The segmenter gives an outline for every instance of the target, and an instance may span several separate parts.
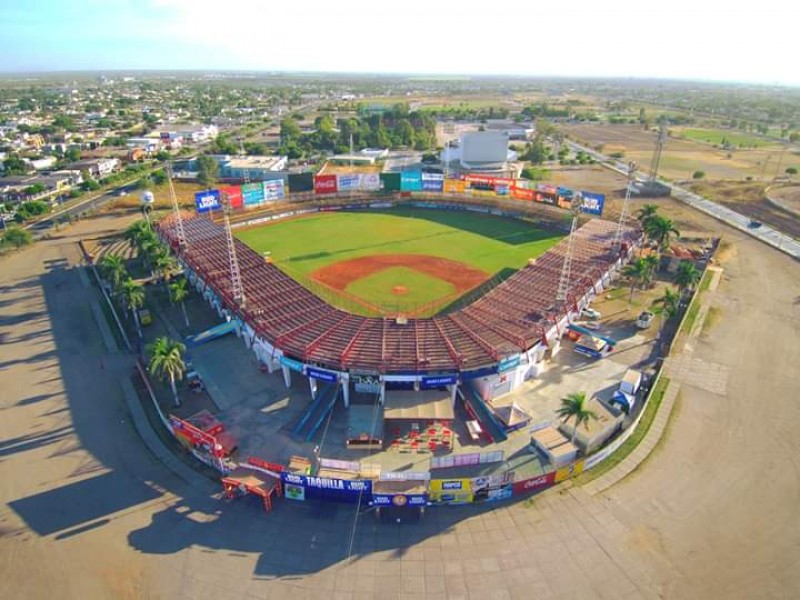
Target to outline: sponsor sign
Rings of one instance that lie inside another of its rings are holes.
[[[444,175],[436,173],[422,173],[422,187],[423,191],[438,192],[442,192],[444,184]]]
[[[430,389],[442,387],[455,384],[458,382],[458,374],[450,374],[448,375],[433,376],[427,377],[422,377],[420,387],[423,389]]]
[[[392,506],[396,507],[413,506],[426,506],[428,499],[427,494],[373,494],[373,505],[381,507],[382,506]]]
[[[227,202],[229,202],[232,209],[238,209],[243,207],[243,198],[240,186],[229,186],[220,188],[220,191],[222,198],[227,198]]]
[[[521,358],[520,354],[516,354],[502,359],[498,364],[498,372],[502,373],[516,367],[520,364]]]
[[[299,501],[305,501],[305,488],[301,486],[292,484],[285,483],[284,488],[284,495],[287,499]]]
[[[526,188],[515,186],[511,188],[511,197],[515,199],[529,201],[535,200],[535,196],[536,194],[534,190]]]
[[[473,493],[471,487],[471,479],[462,479],[458,480],[431,480],[430,485],[430,500],[435,503],[448,504],[458,504],[469,503],[473,501]]]
[[[318,175],[314,177],[314,190],[316,194],[333,194],[338,191],[337,184],[337,176],[333,174],[329,175]]]
[[[351,191],[360,189],[361,185],[361,174],[337,174],[337,187],[339,192],[346,191]]]
[[[283,180],[279,179],[275,180],[263,181],[263,191],[264,199],[268,201],[283,199],[285,197],[284,184]]]
[[[540,476],[513,483],[513,493],[514,495],[532,492],[550,487],[555,481],[555,472],[550,472]]]
[[[279,360],[282,365],[288,367],[290,370],[302,373],[304,369],[304,365],[300,362],[289,358],[285,356],[281,356]]]
[[[338,381],[338,373],[316,369],[311,367],[306,367],[305,373],[308,377],[327,382],[334,382]]]
[[[213,189],[215,190],[208,190],[195,193],[195,200],[197,212],[202,213],[221,209],[221,199],[219,190]]]
[[[403,191],[422,191],[422,173],[419,171],[404,171],[401,173],[400,190]]]
[[[471,371],[461,372],[461,379],[464,381],[471,380],[479,378],[497,373],[497,366],[487,367]]]
[[[464,193],[466,186],[465,181],[458,179],[445,179],[443,183],[443,191],[446,193]]]
[[[368,480],[349,480],[315,477],[283,472],[281,478],[285,489],[290,486],[303,489],[302,498],[307,499],[332,500],[346,502],[357,502],[364,494],[368,498],[372,496],[372,482]],[[299,490],[295,490],[294,494],[299,494]]]
[[[370,173],[362,175],[361,184],[362,189],[367,190],[376,190],[380,189],[381,185],[380,175],[377,173]]]
[[[584,460],[582,459],[558,470],[555,473],[555,483],[558,483],[579,474],[583,472],[584,464]]]
[[[582,198],[580,212],[595,215],[601,215],[603,211],[605,198],[603,194],[593,193],[594,192],[581,191]]]
[[[354,385],[355,391],[361,393],[380,393],[381,389],[381,383],[379,375],[371,375],[367,374],[361,375],[355,375],[351,374],[350,378]]]
[[[374,202],[369,204],[369,208],[374,209],[382,209],[393,208],[393,205],[394,206],[392,202]]]
[[[430,482],[430,490],[439,492],[444,491],[471,491],[471,484],[472,480],[468,478],[463,479],[432,479]]]
[[[243,184],[241,187],[244,205],[248,207],[256,206],[262,203],[264,198],[264,191],[262,183],[260,182],[256,183]]]
[[[514,180],[509,178],[501,178],[477,174],[466,174],[464,177],[464,181],[468,182],[472,188],[483,189],[493,189],[498,185],[503,185],[507,187],[513,184]]]

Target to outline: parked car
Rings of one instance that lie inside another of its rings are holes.
[[[581,317],[586,319],[593,320],[597,320],[601,319],[602,315],[600,312],[594,309],[588,307],[581,310]]]
[[[763,225],[762,224],[761,222],[755,219],[751,219],[748,225],[749,228],[759,228]]]
[[[654,318],[654,314],[649,311],[643,311],[638,317],[636,323],[637,328],[642,329],[646,329],[650,327]]]

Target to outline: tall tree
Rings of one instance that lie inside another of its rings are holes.
[[[209,156],[201,156],[197,159],[198,167],[198,174],[197,179],[200,184],[206,187],[211,187],[216,183],[219,175],[219,166],[216,160]]]
[[[570,420],[574,421],[573,431],[571,441],[574,445],[579,426],[583,424],[587,429],[589,420],[596,420],[598,417],[594,412],[587,408],[587,400],[585,392],[576,392],[568,395],[561,400],[561,406],[556,412],[559,417],[563,418],[563,422],[567,424]]]
[[[660,308],[661,316],[661,329],[663,329],[665,318],[668,320],[678,314],[680,307],[680,295],[668,288],[666,288],[663,295],[655,300],[652,303]]]
[[[644,204],[637,212],[637,219],[643,227],[649,219],[657,215],[658,207],[654,204]]]
[[[7,227],[3,236],[3,242],[13,246],[18,249],[23,246],[32,243],[32,235],[28,230],[17,227]]]
[[[681,236],[671,219],[659,215],[655,215],[647,220],[644,226],[644,231],[650,240],[657,243],[661,251],[665,251],[669,249],[670,243],[673,236]]]
[[[176,407],[180,407],[180,400],[177,393],[176,380],[182,379],[186,368],[183,359],[183,354],[186,348],[183,344],[165,337],[160,337],[146,347],[149,357],[148,370],[153,376],[168,380],[173,394],[174,402]]]
[[[169,292],[172,303],[180,303],[187,329],[190,325],[185,306],[185,300],[188,296],[187,281],[184,277],[175,281],[169,285]]]
[[[694,287],[699,281],[701,276],[700,272],[691,261],[682,261],[678,267],[675,278],[675,283],[681,292]]]
[[[125,265],[124,261],[121,256],[114,254],[105,254],[102,258],[99,263],[100,270],[111,285],[113,289],[117,289],[121,282],[128,278],[128,274]]]
[[[141,329],[139,319],[138,310],[144,305],[145,295],[143,286],[132,279],[127,279],[120,284],[119,291],[119,295],[124,305],[133,315],[137,333],[141,339]]]
[[[641,257],[637,257],[632,261],[623,269],[622,273],[630,279],[631,285],[631,291],[629,299],[629,304],[632,300],[634,292],[637,287],[642,288],[651,281],[650,269],[646,261]]]

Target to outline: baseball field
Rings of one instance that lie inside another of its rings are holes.
[[[382,211],[328,212],[274,223],[236,232],[237,237],[270,260],[285,272],[332,304],[357,314],[427,316],[435,314],[468,292],[495,278],[505,278],[546,251],[563,237],[556,232],[540,229],[532,222],[469,212],[403,208]]]

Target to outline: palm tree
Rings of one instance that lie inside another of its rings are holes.
[[[171,276],[171,272],[175,265],[175,261],[163,245],[159,245],[156,250],[151,253],[151,259],[154,270],[160,279],[167,283]]]
[[[700,272],[691,261],[681,261],[678,267],[675,278],[675,283],[681,292],[683,292],[687,289],[692,288],[697,284],[701,276]]]
[[[169,285],[169,291],[172,302],[180,303],[187,328],[190,326],[189,321],[185,306],[185,300],[188,295],[188,292],[186,286],[187,282],[185,278],[182,278],[177,280]]]
[[[133,315],[138,335],[142,336],[139,322],[138,311],[144,304],[145,296],[143,286],[132,279],[127,279],[121,283],[119,290],[119,294],[124,305]]]
[[[654,300],[653,305],[660,305],[661,319],[660,329],[663,329],[664,321],[665,321],[664,317],[666,314],[666,320],[668,320],[675,316],[680,311],[680,294],[673,292],[670,288],[665,288],[664,295]]]
[[[644,262],[648,269],[651,279],[658,267],[660,262],[658,255],[651,253],[644,257]]]
[[[644,230],[649,239],[657,243],[662,252],[668,249],[673,235],[680,236],[680,232],[676,228],[672,220],[666,217],[656,215],[647,219],[644,225]]]
[[[104,276],[115,290],[119,286],[121,282],[128,278],[128,274],[123,259],[119,255],[111,254],[105,254],[99,262],[100,269]]]
[[[558,416],[563,418],[563,423],[567,423],[570,419],[574,419],[574,426],[571,441],[574,445],[579,426],[583,423],[588,430],[588,423],[590,419],[596,420],[598,417],[594,412],[587,408],[587,401],[585,392],[576,392],[566,396],[561,401],[561,406],[556,412]]]
[[[148,231],[152,231],[145,221],[136,221],[127,228],[124,234],[124,238],[134,247],[138,248],[141,239]]]
[[[629,299],[629,305],[632,300],[635,288],[638,287],[643,287],[650,282],[651,278],[650,268],[646,260],[641,257],[637,257],[632,261],[623,269],[622,274],[630,278],[631,284],[631,291]]]
[[[146,347],[149,357],[148,370],[153,376],[169,380],[174,399],[175,406],[179,408],[180,404],[176,386],[176,380],[183,379],[186,367],[182,357],[186,349],[183,344],[165,337],[160,337]]]
[[[648,220],[653,217],[657,215],[658,206],[654,204],[645,204],[639,209],[636,217],[640,224],[644,227]]]

